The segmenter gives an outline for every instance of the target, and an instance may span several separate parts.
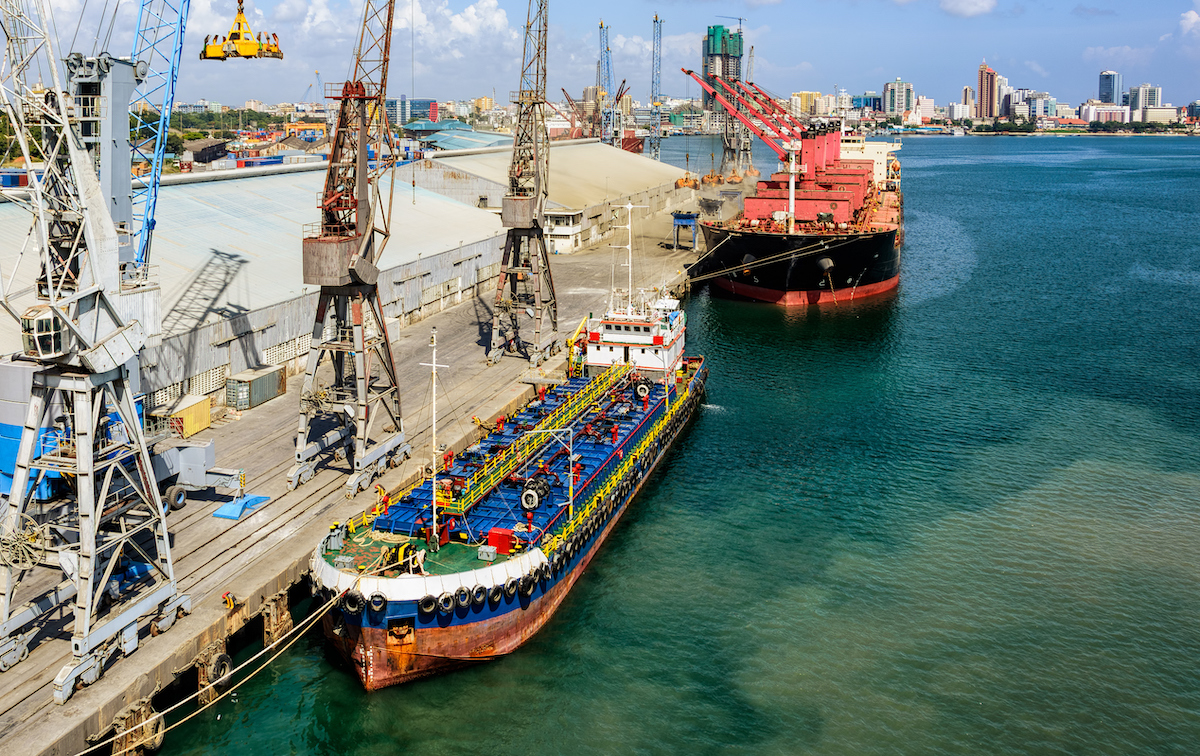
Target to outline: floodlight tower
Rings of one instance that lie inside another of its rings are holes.
[[[513,150],[509,171],[509,188],[502,200],[502,222],[508,229],[502,256],[493,310],[492,334],[487,360],[493,365],[507,352],[517,352],[535,365],[553,353],[557,328],[557,305],[543,229],[549,177],[549,140],[545,122],[548,0],[529,0],[520,89],[513,98],[518,108]],[[521,336],[522,317],[532,317],[534,323],[532,342]]]
[[[662,129],[661,124],[662,104],[661,81],[661,40],[662,22],[656,14],[653,23],[653,32],[651,96],[651,129],[648,141],[649,157],[655,160],[661,160],[661,149]]]
[[[157,290],[122,276],[119,234],[82,133],[84,124],[97,123],[104,105],[99,96],[64,89],[54,48],[53,21],[46,0],[1,0],[0,15],[7,50],[0,71],[0,94],[25,166],[28,188],[4,194],[32,214],[32,226],[23,240],[13,240],[14,267],[0,273],[0,307],[18,322],[22,336],[22,358],[37,364],[7,505],[0,516],[0,671],[24,659],[40,619],[53,608],[73,604],[72,657],[54,679],[54,700],[63,704],[78,684],[94,683],[115,653],[131,654],[138,646],[140,620],[149,615],[152,634],[170,628],[179,614],[190,610],[190,598],[177,592],[165,514],[134,398],[138,354],[147,339],[144,324],[129,314],[153,311]],[[61,570],[65,579],[48,589],[26,588],[39,568]],[[104,122],[126,135],[129,127],[124,110]],[[52,485],[58,490],[50,502],[40,502],[36,492]]]

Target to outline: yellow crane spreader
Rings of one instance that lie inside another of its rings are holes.
[[[238,0],[238,9],[232,26],[227,37],[215,35],[206,36],[204,45],[200,55],[200,60],[224,60],[228,58],[272,58],[283,59],[283,54],[279,47],[277,35],[261,32],[256,35],[250,27],[244,13],[242,0]]]

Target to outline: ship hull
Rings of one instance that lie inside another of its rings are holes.
[[[897,288],[900,271],[900,243],[897,229],[845,234],[788,234],[724,228],[703,222],[701,226],[709,252],[693,273],[700,275],[710,275],[718,288],[736,297],[793,306],[852,301],[882,294]]]
[[[456,607],[452,613],[421,612],[415,602],[391,602],[379,612],[366,607],[356,614],[341,606],[326,614],[321,622],[332,649],[356,672],[366,690],[372,691],[492,660],[515,651],[547,623],[619,521],[638,491],[664,458],[677,437],[690,422],[704,394],[707,369],[703,369],[692,378],[682,405],[649,448],[654,449],[615,490],[620,491],[597,519],[591,535],[583,538],[577,552],[564,560],[560,569],[551,570],[526,593],[522,591],[465,607]]]

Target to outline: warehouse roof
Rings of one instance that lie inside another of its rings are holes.
[[[211,309],[213,320],[233,312],[255,310],[301,295],[305,290],[301,278],[301,225],[319,220],[315,201],[324,181],[324,171],[307,171],[220,181],[164,186],[160,191],[151,264],[157,267],[162,293],[163,323],[169,322],[171,307],[181,299],[188,287],[215,264],[236,274]],[[504,234],[498,216],[407,184],[397,185],[391,224],[393,233],[380,262],[385,270],[471,242]],[[16,203],[0,203],[0,239],[23,240],[32,217]],[[0,326],[0,349],[11,352],[19,348],[19,334],[13,321],[6,317]],[[14,242],[0,248],[0,271],[10,272],[20,245]]]
[[[582,209],[612,199],[634,194],[674,182],[682,175],[678,168],[600,142],[589,141],[568,143],[551,143],[549,197],[551,204],[574,209]],[[436,160],[457,169],[507,186],[511,149],[499,149],[494,151],[454,156],[433,156]]]
[[[452,129],[434,133],[422,138],[422,141],[439,150],[459,150],[505,146],[511,147],[514,137],[510,134],[502,134],[490,132],[480,132]]]

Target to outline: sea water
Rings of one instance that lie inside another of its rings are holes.
[[[902,150],[907,238],[898,293],[872,302],[794,309],[726,300],[701,292],[687,303],[689,352],[706,354],[711,370],[707,402],[549,624],[520,651],[498,662],[367,695],[353,674],[331,664],[316,633],[307,637],[238,692],[168,735],[167,754],[585,753],[908,754],[1195,753],[1200,743],[1200,253],[1200,139],[1157,137],[925,137],[906,140]],[[682,155],[713,152],[714,140],[672,138],[664,142],[664,157],[682,167]],[[775,166],[765,151],[755,158],[764,174]]]

